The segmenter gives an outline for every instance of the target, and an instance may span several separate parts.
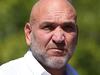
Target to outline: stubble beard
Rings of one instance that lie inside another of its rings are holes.
[[[71,53],[68,54],[68,53],[64,56],[59,57],[55,56],[49,56],[46,52],[46,50],[43,50],[43,49],[40,44],[36,43],[38,42],[34,40],[36,39],[32,38],[32,42],[30,48],[31,46],[31,50],[33,55],[40,64],[45,66],[46,67],[52,68],[55,69],[59,69],[64,67],[69,60],[70,58]]]

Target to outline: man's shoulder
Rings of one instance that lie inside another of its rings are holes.
[[[9,73],[12,73],[13,74],[18,71],[22,68],[24,64],[23,57],[21,58],[19,58],[8,62],[0,66],[0,75],[9,75]]]
[[[67,73],[69,75],[78,75],[77,71],[71,66],[72,65],[67,64],[67,69],[66,67]]]
[[[22,63],[23,58],[17,58],[19,59],[12,60],[8,62],[1,65],[0,68],[1,70],[3,67],[7,67],[5,68],[9,67],[13,67],[18,65],[16,64]]]
[[[10,61],[0,66],[0,75],[33,75],[33,74],[30,69],[28,65],[30,65],[31,61],[30,56],[31,58],[31,55],[29,51],[22,57],[11,61]],[[29,62],[29,64],[26,63]],[[26,59],[27,59],[27,60],[26,61]]]

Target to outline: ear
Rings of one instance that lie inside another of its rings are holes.
[[[30,24],[28,23],[27,22],[24,28],[25,36],[25,37],[27,45],[30,46],[31,42],[31,37],[32,29]]]

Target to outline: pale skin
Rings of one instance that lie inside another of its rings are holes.
[[[53,75],[64,75],[66,63],[67,63],[73,54],[74,51],[77,43],[78,33],[76,22],[76,13],[74,8],[69,1],[65,0],[40,0],[33,6],[29,21],[25,26],[24,31],[25,29],[26,42],[29,47],[30,45],[31,50],[33,54],[33,55],[46,70]]]

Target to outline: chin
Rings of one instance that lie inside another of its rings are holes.
[[[62,67],[66,66],[66,64],[68,61],[68,57],[66,56],[64,57],[50,57],[46,59],[45,58],[45,63],[44,63],[47,67],[57,69],[64,68]]]

